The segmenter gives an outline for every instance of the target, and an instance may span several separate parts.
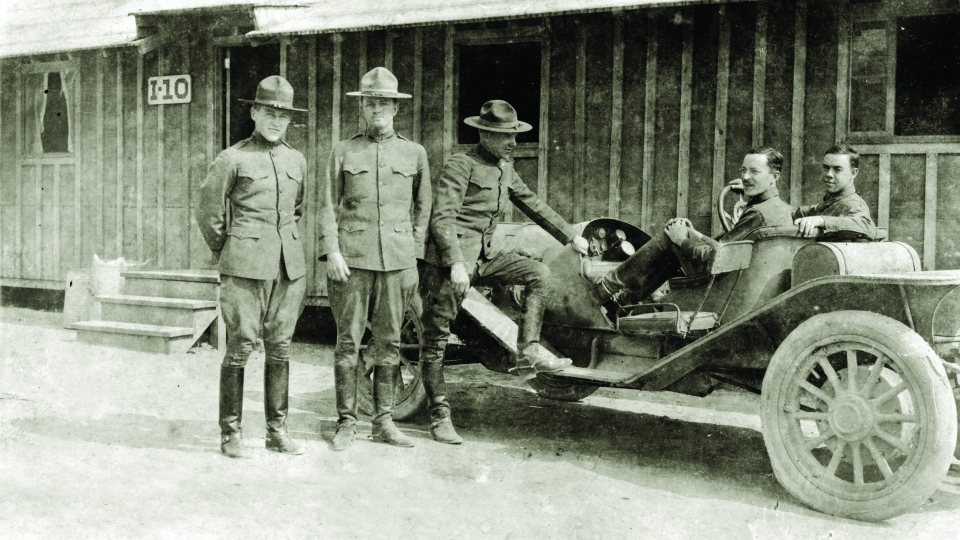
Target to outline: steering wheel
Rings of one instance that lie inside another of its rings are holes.
[[[732,210],[732,215],[725,210],[725,197],[732,191],[734,191],[732,187],[728,185],[723,187],[719,194],[717,201],[717,210],[720,221],[724,231],[728,232],[733,229],[736,223],[739,219],[744,211],[747,205],[741,190],[736,190],[739,198],[734,204]]]

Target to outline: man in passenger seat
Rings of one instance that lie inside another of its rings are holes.
[[[816,237],[824,234],[837,236],[845,240],[866,238],[875,239],[877,235],[877,229],[871,217],[868,205],[856,192],[854,181],[859,171],[859,153],[847,143],[841,143],[828,148],[823,157],[821,182],[825,185],[826,193],[819,204],[799,207],[794,212],[794,223],[799,226],[800,235],[806,237]]]
[[[775,226],[789,226],[793,224],[792,208],[779,197],[777,187],[783,164],[783,156],[774,148],[751,149],[744,158],[739,182],[748,198],[748,205],[733,229],[714,239],[697,232],[687,218],[676,218],[668,222],[661,233],[650,240],[619,266],[606,274],[595,283],[593,291],[599,303],[603,304],[626,292],[637,298],[646,298],[670,278],[679,276],[682,272],[691,275],[702,273],[720,242],[730,242],[744,239],[757,228]]]

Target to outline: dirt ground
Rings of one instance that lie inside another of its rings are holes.
[[[456,424],[465,441],[462,446],[442,445],[431,440],[425,416],[400,425],[418,443],[414,449],[403,449],[369,441],[370,423],[361,421],[361,437],[347,452],[333,452],[328,443],[335,421],[331,342],[295,342],[291,378],[290,430],[307,450],[302,457],[280,455],[263,450],[262,357],[252,358],[246,377],[244,427],[248,446],[259,449],[254,460],[230,460],[219,453],[216,418],[219,353],[206,347],[171,356],[136,353],[78,343],[74,332],[60,328],[60,314],[4,306],[0,316],[0,538],[104,539],[109,538],[300,538],[683,539],[692,538],[813,539],[960,538],[960,478],[948,477],[935,495],[919,510],[883,523],[863,523],[825,515],[806,508],[784,491],[774,478],[759,429],[756,397],[726,390],[701,399],[667,393],[602,390],[578,404],[539,399],[517,379],[473,366],[452,368],[448,371]]]

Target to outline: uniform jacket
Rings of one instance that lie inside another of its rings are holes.
[[[865,201],[856,193],[854,185],[852,183],[839,193],[827,193],[820,204],[798,207],[794,213],[794,219],[811,216],[819,216],[823,217],[825,228],[825,233],[831,233],[843,231],[857,233],[873,238],[876,233],[876,227],[871,217],[869,208]]]
[[[576,235],[572,227],[525,185],[513,168],[512,162],[500,160],[478,144],[470,153],[455,155],[448,160],[434,186],[434,202],[430,225],[430,239],[427,246],[426,261],[438,266],[449,266],[457,262],[472,264],[478,260],[482,253],[489,260],[499,253],[501,246],[494,246],[492,241],[495,228],[508,200],[540,226],[565,245]]]
[[[304,156],[284,142],[271,143],[255,132],[252,136],[221,152],[212,164],[201,187],[197,221],[204,239],[212,251],[219,256],[219,269],[221,274],[253,279],[277,279],[282,259],[289,279],[294,280],[306,275],[305,259],[297,224],[303,212],[306,163]]]
[[[359,134],[336,145],[331,154],[321,192],[319,215],[320,226],[319,243],[321,257],[339,251],[349,267],[377,271],[390,271],[415,267],[417,258],[423,258],[431,201],[431,183],[426,150],[420,145],[393,133],[383,136]]]
[[[745,239],[754,231],[762,227],[776,227],[793,226],[792,207],[780,198],[776,189],[772,189],[750,199],[746,208],[732,229],[713,238],[705,236],[698,240],[689,238],[681,243],[679,247],[683,263],[688,264],[692,267],[704,268],[720,242],[731,242]]]

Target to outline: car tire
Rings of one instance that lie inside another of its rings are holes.
[[[776,476],[788,492],[815,509],[833,515],[871,521],[887,519],[919,507],[938,488],[950,465],[957,439],[957,412],[951,388],[939,359],[923,338],[899,321],[872,312],[840,311],[814,316],[794,329],[775,352],[767,369],[762,386],[762,420],[764,441]]]

